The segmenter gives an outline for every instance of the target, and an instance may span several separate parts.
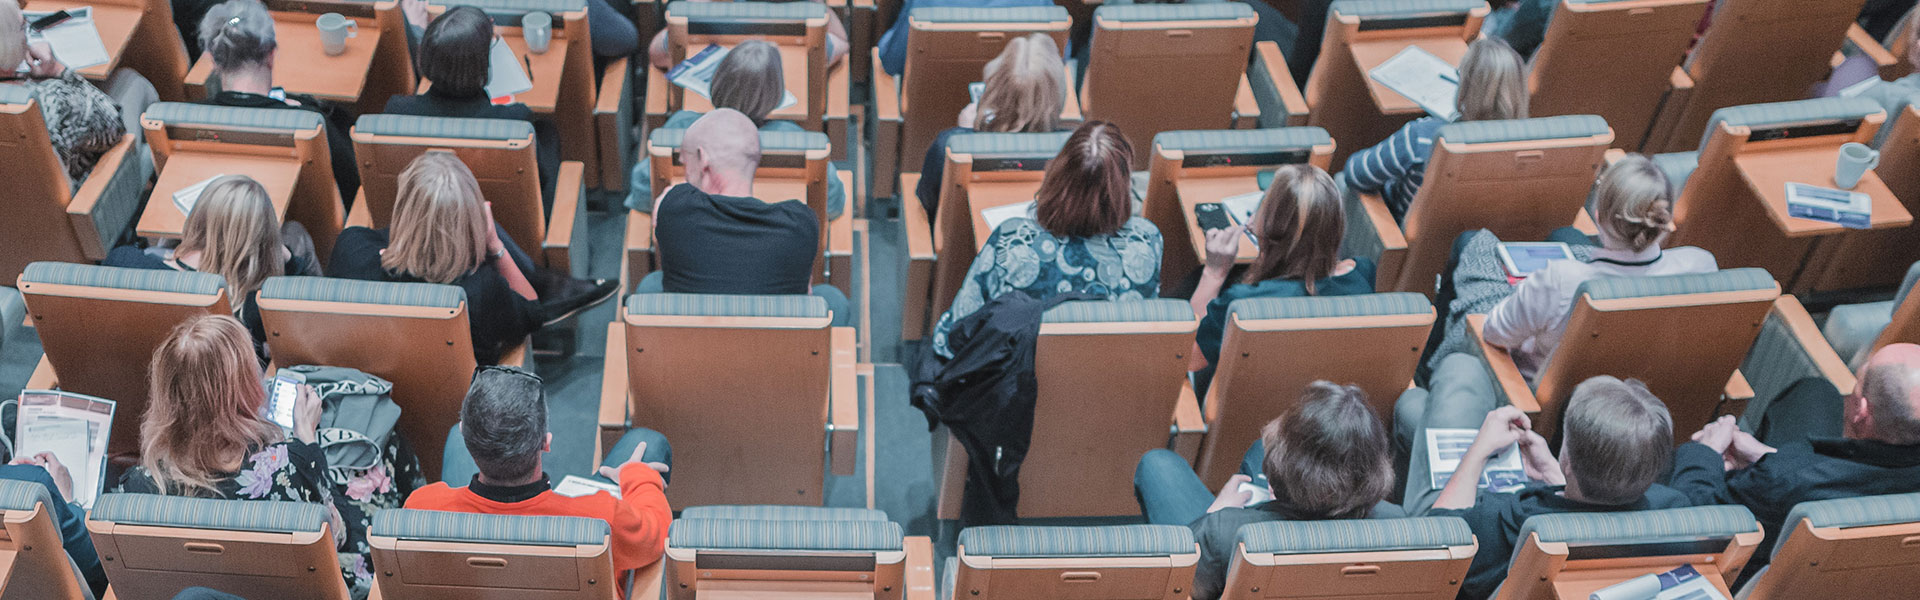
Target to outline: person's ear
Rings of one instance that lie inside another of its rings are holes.
[[[548,431],[545,435],[542,446],[542,452],[551,452],[551,445],[553,437],[552,433]]]
[[[1867,404],[1867,399],[1861,394],[1857,393],[1844,397],[1845,436],[1854,439],[1867,439],[1874,437],[1874,427],[1873,416]]]

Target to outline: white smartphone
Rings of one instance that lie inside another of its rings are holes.
[[[267,416],[273,422],[286,429],[294,429],[295,421],[295,408],[298,398],[300,386],[305,384],[306,378],[303,374],[282,368],[277,371],[270,396]]]

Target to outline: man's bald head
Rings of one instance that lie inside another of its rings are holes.
[[[1864,414],[1850,415],[1852,423],[1864,436],[1895,445],[1920,444],[1920,345],[1902,343],[1888,345],[1873,353],[1861,371],[1857,391]]]
[[[708,193],[730,195],[747,195],[741,189],[750,191],[754,173],[758,166],[761,154],[757,128],[747,116],[733,109],[720,108],[703,115],[685,131],[682,141],[681,150],[690,183]]]

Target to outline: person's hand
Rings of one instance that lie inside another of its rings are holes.
[[[1243,225],[1237,225],[1223,229],[1211,229],[1205,231],[1206,269],[1223,273],[1232,268],[1237,258],[1241,239],[1247,228]]]
[[[60,76],[66,71],[66,66],[57,60],[49,44],[42,42],[30,44],[28,50],[28,61],[30,65],[30,76],[37,78],[55,78]]]
[[[424,29],[429,23],[430,19],[425,0],[399,0],[398,4],[407,23],[412,26]]]
[[[1736,419],[1731,415],[1724,415],[1718,419],[1705,425],[1702,429],[1691,436],[1691,440],[1706,446],[1718,453],[1725,454],[1739,430]]]
[[[57,490],[63,501],[71,501],[73,497],[73,481],[69,470],[51,452],[41,452],[32,456],[16,458],[11,464],[18,465],[33,465],[40,466],[46,470],[54,481]]]
[[[484,202],[486,219],[485,226],[489,254],[495,256],[504,255],[506,251],[505,245],[499,236],[490,202]]]
[[[664,474],[670,472],[670,466],[657,462],[647,462],[643,460],[647,446],[647,442],[640,442],[629,457],[621,466],[622,468],[629,464],[643,464],[658,473]],[[599,474],[618,485],[621,483],[619,473],[621,469],[609,466],[601,466],[598,470]]]
[[[323,403],[318,395],[311,386],[303,384],[298,387],[297,397],[295,403],[295,437],[303,442],[311,444],[317,442],[317,429],[322,416]]]
[[[1556,485],[1564,485],[1564,474],[1559,463],[1552,453],[1548,442],[1539,433],[1529,430],[1524,431],[1518,442],[1520,449],[1523,468],[1527,477],[1531,480]]]
[[[1209,514],[1226,508],[1244,507],[1252,498],[1252,493],[1246,490],[1241,489],[1241,485],[1252,481],[1250,476],[1243,474],[1236,474],[1231,477],[1219,491],[1217,497],[1207,511]]]
[[[1488,413],[1468,452],[1486,458],[1499,454],[1514,444],[1519,443],[1531,429],[1530,419],[1520,409],[1510,406],[1505,406]]]
[[[1760,441],[1752,435],[1744,431],[1736,431],[1733,436],[1731,442],[1724,455],[1728,471],[1747,467],[1757,462],[1767,454],[1778,450]]]
[[[973,128],[975,125],[978,107],[976,103],[969,103],[960,112],[956,122],[958,127],[969,128]]]

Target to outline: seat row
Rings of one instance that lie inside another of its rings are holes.
[[[936,586],[932,540],[907,536],[879,510],[770,506],[689,507],[672,526],[663,560],[633,573],[614,573],[606,522],[578,517],[491,515],[396,509],[376,514],[370,532],[376,598],[464,598],[503,593],[530,599],[698,598],[713,594],[807,594],[879,599],[1186,598],[1199,555],[1191,530],[1176,526],[1041,527],[996,526],[965,529]],[[320,505],[109,493],[101,498],[86,522],[111,582],[110,598],[164,600],[192,585],[250,597],[347,598],[337,573],[326,508]],[[1478,547],[1465,522],[1451,516],[1401,519],[1257,523],[1240,528],[1223,598],[1385,597],[1441,600],[1453,597]],[[1499,599],[1578,597],[1629,578],[1689,565],[1726,595],[1763,534],[1750,512],[1734,505],[1637,512],[1543,515],[1527,521]],[[1823,592],[1875,597],[1918,584],[1920,557],[1903,543],[1920,530],[1920,493],[1807,502],[1794,508],[1770,566],[1741,590],[1741,598],[1800,598]],[[34,589],[34,597],[62,600],[88,597],[65,553],[44,486],[0,480],[0,522],[5,523],[8,576],[0,593]]]

